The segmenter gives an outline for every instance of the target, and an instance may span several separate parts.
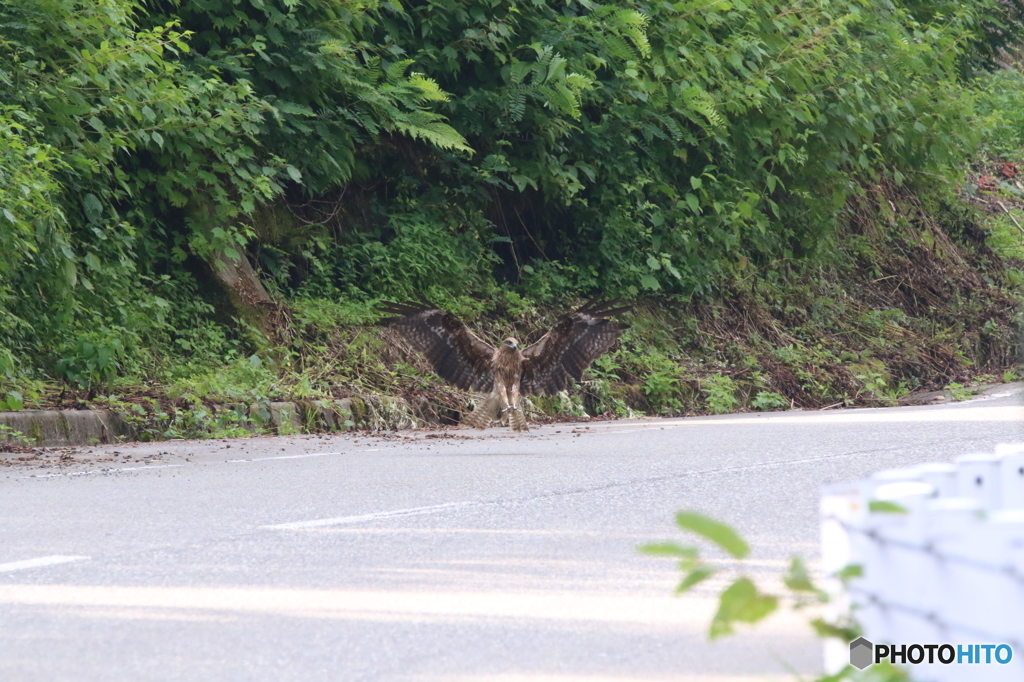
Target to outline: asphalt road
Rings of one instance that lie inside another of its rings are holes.
[[[30,461],[0,468],[0,681],[214,680],[483,682],[739,681],[792,679],[791,672],[812,673],[821,667],[820,647],[800,615],[782,614],[733,638],[707,643],[705,634],[723,578],[681,599],[671,594],[679,576],[672,562],[639,555],[634,548],[644,542],[685,539],[671,524],[676,509],[693,508],[733,524],[754,547],[746,572],[770,587],[794,553],[816,560],[818,486],[920,461],[947,461],[964,452],[990,450],[997,442],[1024,441],[1023,385],[1001,386],[984,399],[944,406],[568,424],[542,427],[518,438],[506,430],[399,433],[386,436],[285,437],[127,445],[87,449],[48,469]]]

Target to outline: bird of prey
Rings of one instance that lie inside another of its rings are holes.
[[[463,390],[488,393],[486,398],[462,423],[484,430],[492,421],[508,413],[510,427],[517,432],[529,430],[520,399],[525,395],[552,395],[567,388],[570,377],[578,382],[589,365],[612,346],[628,326],[606,318],[630,310],[632,306],[620,306],[620,300],[606,301],[594,299],[572,312],[562,316],[550,330],[535,343],[521,350],[516,338],[508,338],[496,349],[472,333],[467,326],[452,314],[437,308],[421,294],[417,294],[419,301],[381,302],[380,311],[392,316],[380,321],[398,332],[430,362],[434,371],[450,385]]]

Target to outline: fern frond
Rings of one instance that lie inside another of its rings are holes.
[[[696,86],[691,86],[682,92],[682,94],[687,106],[690,110],[699,114],[705,118],[707,123],[713,128],[722,128],[725,124],[725,120],[719,113],[712,97],[707,92]]]
[[[562,84],[552,87],[545,84],[535,86],[536,92],[543,96],[545,106],[562,114],[578,120],[581,115],[580,106],[577,94],[574,91]]]
[[[388,83],[395,85],[399,84],[404,79],[406,70],[415,62],[411,59],[396,61],[388,67],[385,73],[385,77]]]
[[[451,149],[466,152],[472,155],[474,151],[467,142],[454,128],[440,121],[435,121],[416,124],[401,122],[397,122],[395,128],[415,139],[422,139],[442,149]]]
[[[450,96],[440,87],[436,81],[419,73],[411,73],[408,79],[408,84],[419,91],[419,96],[423,101],[446,102],[450,100]]]

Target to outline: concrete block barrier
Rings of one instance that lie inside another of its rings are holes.
[[[862,624],[865,642],[847,644],[831,641],[826,645],[826,669],[833,673],[840,669],[866,646],[894,647],[899,656],[890,662],[906,664],[914,680],[937,682],[1024,680],[1024,444],[998,445],[994,452],[961,455],[954,464],[933,463],[879,472],[865,479],[824,487],[821,501],[823,571],[837,577],[845,567],[860,566],[861,575],[844,583],[833,577],[826,586],[832,597],[831,617],[850,615]],[[940,649],[927,650],[927,645],[948,646],[943,655],[953,661],[939,660]]]

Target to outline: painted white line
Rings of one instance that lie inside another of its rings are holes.
[[[243,463],[264,461],[273,460],[282,460],[306,458],[339,455],[343,453],[337,452],[324,452],[320,453],[309,453],[297,455],[264,457],[248,459],[238,459],[226,460],[230,463]]]
[[[154,469],[173,468],[186,466],[182,464],[169,464],[165,465],[142,466],[134,467],[127,467],[105,470],[103,471],[109,472],[146,470]]]
[[[0,564],[0,572],[8,572],[48,566],[77,561],[87,560],[91,557],[83,556],[75,556],[53,555],[31,559]]]
[[[156,465],[132,467],[110,468],[92,470],[77,472],[68,472],[28,476],[35,478],[42,478],[68,476],[78,476],[104,474],[114,473],[126,471],[135,471],[183,467],[183,464],[169,464],[165,465]]]
[[[299,530],[339,525],[344,525],[389,518],[431,514],[469,507],[480,506],[494,503],[469,501],[389,511],[342,517],[261,526],[262,529],[287,530]]]

